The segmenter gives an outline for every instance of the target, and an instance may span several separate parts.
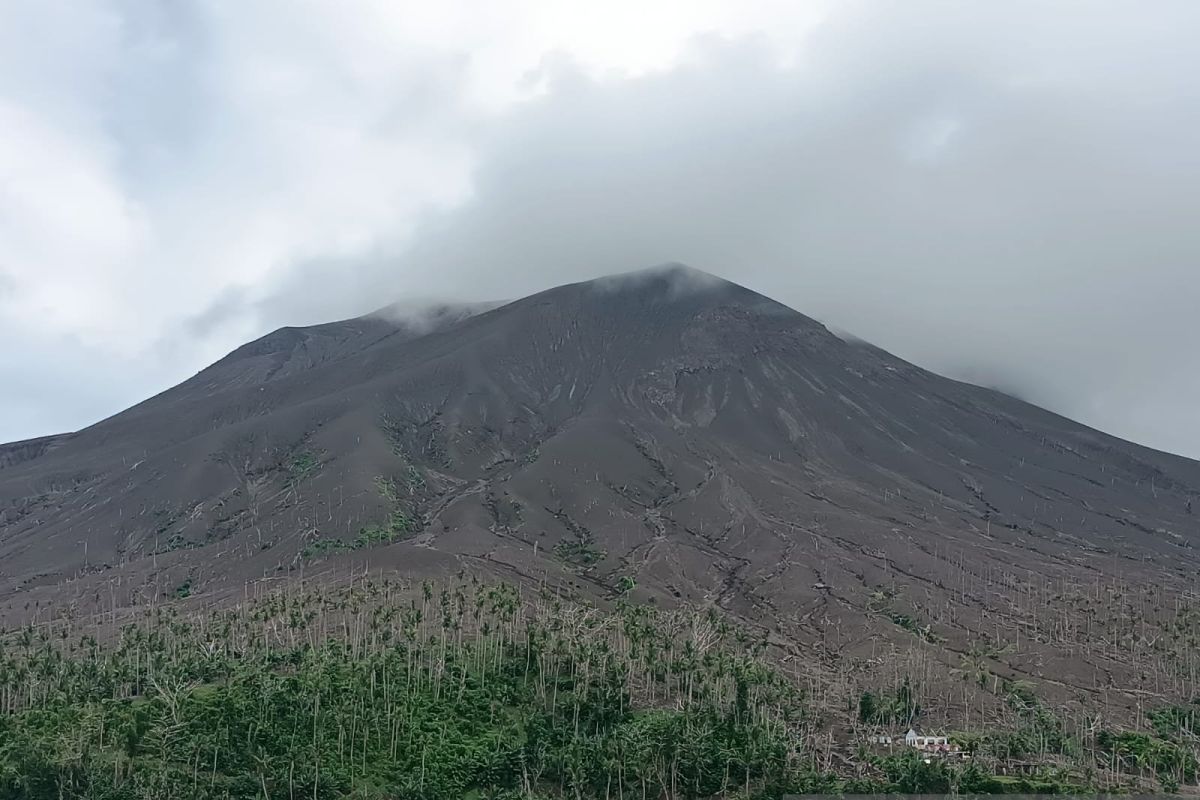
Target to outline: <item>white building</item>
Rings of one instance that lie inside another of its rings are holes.
[[[948,737],[925,734],[915,728],[910,728],[905,735],[904,740],[906,745],[920,749],[926,750],[949,746]]]

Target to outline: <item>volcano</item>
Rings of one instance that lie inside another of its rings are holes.
[[[62,614],[115,614],[187,595],[226,603],[266,580],[334,581],[364,570],[413,581],[464,571],[606,599],[709,606],[764,631],[775,643],[815,659],[870,658],[884,647],[926,648],[942,666],[956,664],[980,642],[1025,641],[1014,655],[989,654],[996,670],[1054,684],[1081,697],[1112,690],[1172,692],[1148,661],[1155,630],[1168,631],[1195,589],[1200,557],[1200,463],[1125,442],[1000,393],[940,377],[867,344],[842,339],[803,314],[740,286],[685,267],[669,267],[563,286],[499,306],[441,307],[415,323],[384,314],[305,328],[285,328],[245,345],[188,381],[80,432],[0,446],[0,612],[9,624]],[[1123,626],[1144,626],[1127,648]]]

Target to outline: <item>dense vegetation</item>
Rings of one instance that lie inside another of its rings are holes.
[[[788,792],[907,792],[1052,790],[1073,788],[1069,779],[1018,782],[993,776],[976,761],[965,767],[901,754],[835,760],[820,720],[794,682],[761,659],[764,645],[711,612],[666,612],[621,603],[611,615],[547,595],[522,599],[513,588],[471,582],[407,590],[385,581],[361,583],[341,592],[284,592],[238,608],[186,616],[165,605],[107,642],[62,628],[29,628],[7,638],[0,653],[0,798],[123,798],[546,797],[596,798],[777,797]],[[1165,775],[1195,779],[1195,758],[1169,742],[1198,730],[1192,708],[1160,710],[1154,734],[1113,734],[1108,752],[1149,759]],[[865,720],[909,721],[921,712],[906,682],[890,697],[864,695],[858,712]],[[1053,731],[1054,724],[1033,707],[1031,729]],[[982,737],[967,744],[980,753],[1000,741]]]

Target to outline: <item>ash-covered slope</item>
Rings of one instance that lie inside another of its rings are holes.
[[[1200,464],[1124,442],[995,392],[944,379],[869,346],[844,342],[811,319],[749,290],[682,267],[564,286],[477,314],[456,314],[418,331],[377,317],[302,329],[284,329],[244,347],[180,386],[86,430],[0,458],[0,609],[13,616],[32,604],[74,603],[82,607],[143,603],[186,584],[193,593],[239,590],[246,581],[368,565],[414,577],[464,567],[606,595],[634,579],[639,596],[707,603],[768,624],[789,638],[852,648],[883,635],[953,641],[983,628],[1031,624],[997,586],[1074,587],[1125,581],[1184,591],[1195,582],[1200,530],[1191,506],[1200,489]],[[1082,666],[1062,663],[1063,680],[1083,685]]]

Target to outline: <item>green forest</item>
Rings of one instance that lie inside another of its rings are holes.
[[[512,587],[467,580],[409,587],[383,580],[340,589],[289,590],[232,608],[184,613],[176,602],[153,609],[135,624],[82,633],[64,622],[7,633],[0,650],[0,798],[500,798],[776,798],[788,793],[1085,791],[1089,783],[1069,776],[997,777],[977,762],[927,762],[912,753],[870,754],[860,746],[840,756],[797,682],[772,665],[765,643],[711,611],[670,611],[619,602],[607,612],[545,593],[529,598]],[[1099,766],[1128,763],[1170,788],[1196,778],[1195,754],[1178,739],[1200,733],[1195,706],[1158,710],[1153,733],[1107,732]],[[975,734],[963,743],[970,748],[1041,748],[1056,729],[1052,715],[1033,705],[1028,730]],[[864,722],[904,722],[920,712],[906,684],[893,695],[863,694],[857,712]],[[1050,746],[1065,753],[1074,745],[1065,739]]]

